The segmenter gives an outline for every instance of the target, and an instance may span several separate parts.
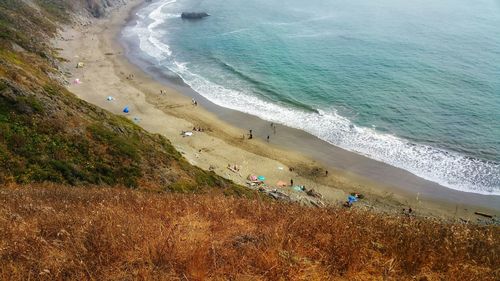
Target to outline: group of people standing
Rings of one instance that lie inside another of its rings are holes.
[[[272,128],[274,134],[276,134],[276,124],[272,123],[270,123],[270,127]],[[248,139],[253,139],[253,130],[251,129],[249,129]],[[266,140],[268,143],[270,140],[270,135],[267,135]]]

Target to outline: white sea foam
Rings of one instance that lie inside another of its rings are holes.
[[[169,47],[154,36],[155,29],[164,18],[162,7],[175,1],[170,1],[157,6],[148,16],[153,22],[148,25],[138,22],[133,31],[139,37],[141,50],[164,64],[177,74],[196,91],[217,105],[248,113],[269,121],[282,124],[308,132],[327,142],[345,149],[406,170],[418,176],[456,190],[492,195],[500,195],[500,164],[467,157],[458,153],[408,141],[389,134],[378,132],[372,128],[357,127],[348,119],[340,115],[334,110],[318,110],[318,112],[309,112],[291,108],[260,99],[247,90],[239,91],[230,89],[207,79],[191,71],[186,63],[177,62],[171,58],[167,60],[172,54]]]
[[[134,26],[125,30],[123,34],[125,36],[138,36],[140,49],[149,55],[161,61],[172,55],[170,48],[167,44],[163,43],[159,38],[166,34],[156,28],[165,22],[165,20],[172,18],[180,17],[180,15],[168,13],[162,11],[165,6],[175,3],[177,0],[170,0],[172,1],[158,2],[151,5],[146,9],[140,11],[136,14],[139,19]]]
[[[172,52],[170,50],[169,46],[163,43],[158,39],[165,34],[162,32],[158,32],[155,28],[164,23],[166,19],[171,18],[176,16],[174,14],[166,13],[162,13],[162,10],[165,6],[177,2],[174,0],[165,2],[152,11],[148,16],[153,22],[148,25],[147,28],[149,32],[148,41],[162,53],[160,55],[166,54],[167,56],[171,56]]]
[[[149,42],[154,45],[157,49],[161,51],[162,54],[166,54],[167,56],[171,56],[172,54],[172,53],[169,46],[161,42],[160,40],[153,36],[150,36],[148,39]]]

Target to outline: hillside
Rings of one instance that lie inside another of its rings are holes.
[[[50,185],[31,185],[0,189],[0,280],[422,280],[499,280],[500,276],[500,228],[469,225],[444,224],[438,221],[404,217],[399,218],[348,209],[328,209],[306,208],[293,204],[272,203],[217,195],[189,195],[166,193],[160,194],[111,188],[72,188]]]
[[[0,167],[0,183],[26,183],[46,181],[74,185],[119,185],[158,190],[191,191],[215,186],[220,187],[231,193],[235,191],[239,194],[245,190],[215,175],[192,166],[182,157],[164,137],[148,133],[125,118],[114,115],[78,99],[58,82],[57,58],[57,50],[50,48],[46,42],[57,31],[57,24],[69,21],[68,4],[63,1],[45,1],[34,1],[39,4],[36,8],[19,1],[0,1]]]

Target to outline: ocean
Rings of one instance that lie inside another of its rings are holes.
[[[303,130],[339,147],[406,170],[420,177],[452,189],[483,194],[500,195],[500,1],[492,0],[417,0],[413,1],[397,0],[366,1],[360,0],[245,0],[157,0],[137,11],[136,21],[123,30],[123,36],[138,43],[142,56],[152,64],[180,78],[195,91],[217,105],[251,114],[272,122]],[[210,17],[194,21],[180,19],[182,11],[207,11]]]

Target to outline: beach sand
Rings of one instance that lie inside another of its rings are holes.
[[[474,210],[500,215],[500,196],[478,195],[451,190],[421,179],[407,172],[330,145],[304,132],[278,125],[277,134],[271,134],[271,124],[256,117],[219,107],[202,98],[185,86],[167,81],[162,75],[146,65],[142,68],[130,62],[127,52],[136,51],[126,49],[119,39],[121,30],[131,17],[131,11],[144,1],[133,0],[125,5],[117,8],[107,18],[88,20],[89,24],[76,25],[65,28],[54,42],[55,47],[60,48],[60,56],[68,60],[61,66],[68,83],[68,89],[82,99],[118,115],[124,115],[148,131],[166,136],[189,162],[206,170],[212,169],[218,174],[244,186],[248,174],[263,175],[270,186],[280,180],[289,183],[292,178],[295,184],[313,188],[323,195],[326,202],[332,205],[339,205],[346,200],[348,192],[358,192],[366,194],[366,199],[356,203],[354,208],[362,208],[391,213],[401,213],[402,209],[410,207],[419,215],[451,219],[458,218],[475,221]],[[190,137],[181,137],[181,131],[191,131],[194,127],[203,127],[205,132],[196,132]],[[242,166],[239,175],[226,168],[228,164]],[[253,129],[255,138],[251,140],[245,139],[248,129]],[[192,106],[191,97],[196,98],[200,106]],[[84,67],[76,68],[77,62],[84,62]],[[126,114],[122,112],[126,105],[131,111]],[[270,134],[272,140],[266,143],[265,138]],[[74,83],[74,79],[80,79],[80,84]],[[108,101],[107,96],[112,96],[114,100]],[[326,177],[325,169],[329,171]]]

